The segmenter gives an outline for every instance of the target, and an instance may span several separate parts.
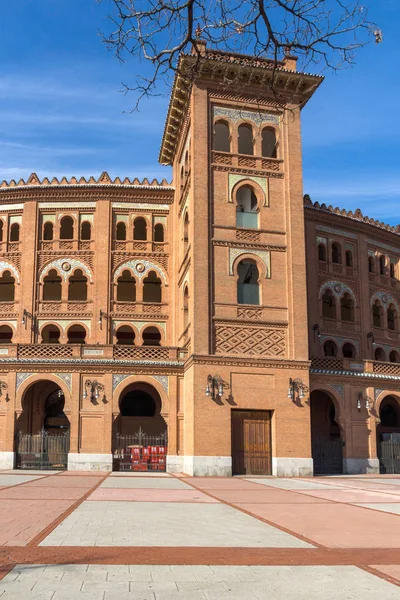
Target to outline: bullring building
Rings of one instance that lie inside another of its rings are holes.
[[[265,474],[299,477],[321,473],[400,472],[400,343],[399,339],[400,269],[400,230],[363,216],[360,210],[351,213],[303,198],[300,114],[323,78],[296,71],[296,59],[287,54],[275,70],[271,61],[213,51],[203,47],[200,73],[191,85],[182,76],[176,76],[162,139],[160,162],[173,167],[173,182],[110,178],[39,179],[34,173],[28,179],[0,184],[0,469],[21,468],[87,470],[163,470],[198,475]],[[272,76],[281,101],[269,91]]]

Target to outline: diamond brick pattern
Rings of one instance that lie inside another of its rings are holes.
[[[286,331],[283,329],[275,329],[267,327],[247,327],[243,328],[235,326],[217,325],[215,334],[216,346],[216,352],[219,354],[241,354],[263,356],[277,356],[284,357],[286,352]]]

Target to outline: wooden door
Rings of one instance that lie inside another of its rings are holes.
[[[271,411],[252,411],[232,410],[232,443],[233,475],[271,475]]]

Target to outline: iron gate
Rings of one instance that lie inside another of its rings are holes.
[[[381,474],[396,474],[400,473],[400,443],[399,434],[391,435],[393,434],[382,434],[383,438],[378,445],[378,455]]]
[[[70,434],[69,430],[59,433],[49,432],[44,429],[35,434],[29,434],[21,432],[17,432],[16,443],[16,467],[22,469],[37,469],[41,470],[52,469],[62,470],[67,468],[68,456],[70,440]]]
[[[343,442],[338,438],[331,439],[321,438],[317,438],[312,441],[312,455],[314,467],[314,475],[326,475],[343,474]]]
[[[118,471],[166,471],[167,441],[167,431],[155,436],[147,435],[141,428],[134,434],[125,435],[117,433],[113,441],[113,470]]]

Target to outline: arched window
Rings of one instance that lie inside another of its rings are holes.
[[[331,290],[327,289],[324,293],[322,297],[322,316],[325,318],[336,319],[336,303],[335,299]]]
[[[1,325],[3,326],[0,326],[0,344],[8,344],[12,343],[13,331],[10,326],[5,325]]]
[[[348,249],[345,253],[345,259],[346,267],[353,267],[353,255],[351,251],[349,250]]]
[[[185,175],[187,175],[189,170],[189,155],[187,150],[185,154],[184,163]]]
[[[238,154],[254,155],[253,134],[253,130],[251,126],[247,124],[241,124],[238,128]]]
[[[4,224],[2,220],[0,220],[0,242],[4,241],[3,240],[4,230]]]
[[[154,241],[157,242],[164,242],[164,228],[162,224],[160,223],[159,223],[155,225],[154,230]]]
[[[378,300],[376,300],[372,307],[372,314],[373,326],[382,328],[383,326],[383,311],[382,306]]]
[[[82,270],[78,269],[69,277],[68,284],[68,301],[87,301],[87,277],[84,275]]]
[[[145,219],[141,217],[140,217],[136,219],[135,218],[134,224],[133,239],[143,241],[147,240],[147,224]]]
[[[368,265],[369,273],[374,273],[375,271],[375,261],[374,257],[370,256],[368,258]]]
[[[343,357],[346,358],[356,358],[356,350],[353,344],[352,344],[348,342],[344,344],[342,349]]]
[[[87,241],[91,240],[91,226],[90,222],[84,221],[81,225],[81,240],[83,241]]]
[[[143,302],[155,303],[159,303],[162,301],[161,282],[157,275],[154,271],[150,271],[147,277],[143,281]]]
[[[68,330],[67,335],[68,339],[67,343],[70,344],[85,344],[86,335],[86,331],[84,327],[80,325],[72,325]]]
[[[142,336],[143,342],[143,346],[160,346],[161,344],[161,335],[159,331],[156,327],[152,326],[146,328],[143,332]]]
[[[0,279],[0,302],[13,302],[15,297],[15,280],[12,276],[10,271],[4,271]]]
[[[136,302],[136,281],[129,270],[125,270],[117,280],[117,301],[126,302]]]
[[[262,131],[262,157],[277,158],[277,150],[276,133],[274,128],[269,127],[265,127]]]
[[[133,330],[130,326],[125,325],[120,327],[119,327],[116,333],[117,343],[119,345],[134,345],[135,335],[134,331]]]
[[[229,125],[224,121],[217,121],[214,125],[213,145],[213,149],[217,151],[230,152],[231,150]]]
[[[259,286],[258,282],[259,278],[259,273],[257,265],[255,261],[251,259],[243,259],[238,265],[237,271],[238,275],[237,286],[237,300],[238,304],[250,304],[257,305],[260,303],[259,292]]]
[[[123,222],[118,222],[116,228],[116,240],[119,241],[126,241],[127,236],[126,231],[126,224]]]
[[[395,264],[391,262],[390,263],[390,276],[393,280],[394,279],[396,278],[395,269]]]
[[[20,226],[18,223],[14,223],[11,225],[10,232],[10,242],[19,242],[20,240]]]
[[[184,331],[186,330],[189,324],[189,296],[188,289],[189,288],[185,287],[183,299],[183,305],[184,325]]]
[[[337,345],[331,340],[329,340],[324,343],[324,355],[327,357],[336,357],[337,355]]]
[[[183,238],[184,242],[184,255],[187,252],[189,244],[189,219],[188,212],[186,211],[184,219],[184,234]]]
[[[399,362],[399,356],[397,352],[393,350],[391,350],[389,356],[389,361],[395,363]]]
[[[387,323],[388,329],[393,331],[397,330],[397,312],[393,304],[390,304],[387,310]]]
[[[52,222],[45,222],[43,228],[43,240],[45,241],[49,241],[53,240],[54,236],[54,227]]]
[[[185,178],[184,166],[182,164],[180,172],[180,183],[181,191],[182,191],[184,186]]]
[[[381,348],[379,347],[375,349],[375,360],[383,362],[386,361],[386,356],[384,350]]]
[[[325,244],[319,244],[318,247],[318,260],[322,262],[326,262],[326,248]]]
[[[72,240],[74,236],[74,225],[72,217],[68,216],[66,216],[61,219],[60,228],[60,239],[63,240]]]
[[[354,322],[354,302],[349,293],[345,293],[341,299],[341,321],[347,321]]]
[[[48,325],[43,328],[41,335],[42,339],[41,343],[48,344],[52,344],[50,343],[56,344],[60,343],[60,331],[58,327],[54,325]]]
[[[384,255],[380,255],[379,259],[379,263],[380,275],[386,275],[386,258]]]
[[[43,284],[43,301],[57,301],[61,300],[62,296],[62,280],[55,269],[49,271],[48,275],[44,277]]]
[[[244,185],[237,190],[236,197],[237,206],[236,209],[236,226],[246,228],[258,228],[258,207],[257,198],[252,187],[248,185]]]
[[[339,243],[335,242],[334,242],[331,249],[332,251],[332,263],[338,264],[342,264],[341,247]]]

